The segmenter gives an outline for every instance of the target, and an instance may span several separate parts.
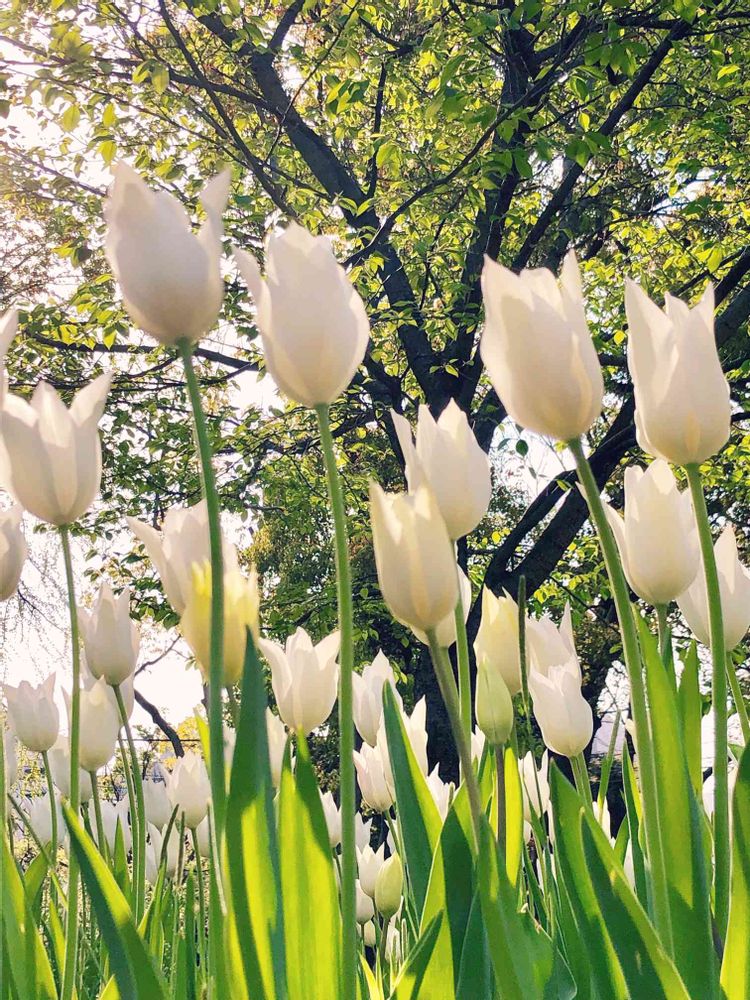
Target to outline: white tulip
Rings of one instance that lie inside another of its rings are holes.
[[[377,483],[370,483],[371,520],[377,572],[384,600],[397,619],[425,632],[436,629],[447,616],[453,614],[458,598],[458,585],[453,547],[433,493],[426,485],[421,485],[414,494],[386,494]]]
[[[124,798],[116,805],[106,800],[102,801],[100,805],[105,838],[110,852],[114,853],[116,841],[117,825],[121,826],[124,849],[126,854],[130,851],[132,844],[132,835],[130,826],[127,819],[128,803]]]
[[[576,662],[570,661],[559,665],[550,666],[546,674],[533,669],[529,675],[529,688],[533,702],[534,715],[541,729],[544,742],[553,752],[573,758],[587,746],[593,736],[593,714],[590,706],[581,694],[580,670]]]
[[[385,844],[381,844],[374,852],[369,845],[362,850],[356,850],[360,886],[363,892],[374,900],[376,880],[379,873],[385,862]]]
[[[679,491],[675,477],[666,461],[657,459],[645,470],[634,465],[626,469],[624,478],[625,498],[624,518],[606,504],[605,511],[617,542],[625,574],[631,587],[639,597],[654,605],[666,605],[678,597],[693,581],[700,566],[700,548],[696,525],[689,493]]]
[[[158,573],[167,598],[177,614],[182,616],[193,586],[193,565],[202,566],[210,562],[210,545],[206,502],[202,500],[191,507],[170,509],[164,517],[161,534],[148,524],[131,517],[126,519],[131,530],[144,546],[150,559]],[[225,574],[237,569],[237,559],[235,547],[223,539],[223,557]]]
[[[0,601],[8,600],[16,592],[25,560],[28,553],[26,542],[21,527],[21,522],[23,511],[22,507],[18,503],[7,510],[0,512]]]
[[[147,822],[161,831],[168,823],[173,810],[168,797],[165,781],[157,781],[152,778],[143,778],[143,787],[144,805]]]
[[[481,761],[486,741],[484,733],[476,726],[471,735],[471,758],[478,766]]]
[[[358,811],[355,815],[355,842],[357,847],[361,850],[370,844],[372,828],[372,819],[365,822]]]
[[[570,604],[566,603],[560,626],[556,626],[548,615],[544,615],[538,620],[528,619],[526,629],[527,642],[531,669],[546,676],[551,666],[569,664],[575,668],[580,681],[581,675],[580,666],[575,648],[570,608]]]
[[[272,685],[280,716],[290,730],[300,731],[306,735],[325,723],[330,715],[336,700],[339,675],[339,665],[336,659],[339,651],[339,632],[333,632],[314,646],[307,632],[299,627],[287,640],[284,648],[274,641],[261,638],[259,645],[271,668]]]
[[[435,767],[426,778],[427,783],[440,815],[441,819],[445,820],[455,794],[455,786],[453,782],[446,782],[441,779],[439,773],[439,763]]]
[[[601,411],[603,394],[603,380],[600,365],[586,322],[580,274],[575,255],[572,251],[565,257],[559,283],[548,269],[526,269],[518,275],[486,257],[481,280],[485,309],[485,325],[481,340],[481,356],[496,391],[511,418],[525,428],[561,441],[577,439],[591,427]]]
[[[360,926],[363,943],[367,948],[374,948],[377,942],[377,938],[375,926],[372,919]],[[374,904],[373,906],[373,916],[374,914]]]
[[[5,368],[5,358],[10,345],[17,332],[18,324],[18,308],[12,307],[5,312],[0,318],[0,405],[1,407],[8,390],[7,379],[7,374]]]
[[[725,647],[730,651],[743,639],[750,625],[750,572],[739,560],[736,539],[733,526],[727,524],[716,542],[714,548],[720,590]],[[704,571],[702,566],[690,587],[677,598],[680,609],[691,630],[700,643],[710,646],[710,633],[708,603]]]
[[[410,717],[402,709],[401,718],[408,739],[417,764],[422,772],[426,776],[429,770],[427,750],[428,735],[426,729],[426,698],[422,697],[416,704]],[[378,735],[377,746],[383,762],[383,767],[386,781],[395,799],[395,790],[384,720],[382,721]]]
[[[369,895],[364,892],[358,879],[356,882],[356,919],[358,924],[364,925],[373,919],[375,911],[373,900]]]
[[[394,802],[394,796],[391,788],[386,780],[385,767],[381,742],[375,748],[364,742],[359,752],[355,751],[353,755],[360,791],[363,799],[367,806],[376,812],[383,813],[388,811]]]
[[[550,790],[548,780],[548,753],[545,749],[539,766],[537,770],[533,753],[529,750],[519,763],[519,770],[522,783],[524,816],[526,822],[531,824],[532,810],[539,818],[546,811],[550,798]]]
[[[267,707],[266,716],[267,732],[271,778],[273,786],[277,788],[280,784],[284,755],[287,743],[287,731],[283,722]]]
[[[162,833],[150,824],[148,830],[150,842],[147,846],[146,859],[146,878],[152,885],[156,882],[161,862],[161,857],[164,843]],[[165,872],[167,877],[172,879],[176,878],[179,861],[180,845],[179,824],[173,824],[169,836],[166,849],[165,863]]]
[[[372,662],[364,666],[361,674],[354,673],[352,677],[353,699],[353,714],[356,727],[363,740],[372,746],[376,744],[378,729],[383,715],[383,690],[386,683],[390,683],[398,704],[401,705],[401,698],[396,691],[393,670],[386,656],[380,649]]]
[[[30,403],[11,393],[6,397],[0,415],[0,433],[4,450],[5,486],[21,506],[40,519],[57,526],[67,525],[77,520],[89,509],[99,490],[101,477],[101,447],[98,428],[112,377],[109,373],[100,376],[78,392],[69,409],[50,385],[42,382],[35,388]]]
[[[522,681],[519,642],[519,611],[517,603],[505,591],[503,596],[497,597],[485,586],[482,592],[482,611],[480,625],[473,645],[477,664],[487,663],[501,675],[512,698],[522,690]]]
[[[167,780],[167,794],[173,808],[178,807],[178,820],[182,812],[185,816],[185,824],[188,829],[195,829],[206,816],[211,796],[210,783],[205,763],[200,755],[192,751],[187,751],[185,755],[177,760],[173,770]]]
[[[220,312],[224,291],[220,268],[223,231],[221,217],[227,201],[231,179],[229,171],[225,170],[208,182],[199,199],[207,218],[197,234],[192,231],[189,217],[179,201],[165,191],[153,192],[132,167],[120,161],[114,169],[114,180],[105,204],[107,228],[105,252],[122,294],[125,307],[133,321],[162,344],[173,345],[183,338],[195,342],[214,325]]]
[[[383,864],[376,878],[374,897],[375,905],[378,911],[387,920],[398,912],[401,904],[403,891],[403,867],[398,853],[391,855]]]
[[[477,723],[492,747],[498,747],[505,743],[509,737],[514,722],[513,704],[507,687],[499,671],[484,660],[478,667],[476,680],[475,709]]]
[[[267,280],[262,279],[257,262],[250,254],[234,248],[235,261],[255,301],[257,323],[261,333],[267,369],[282,392],[292,400],[310,408],[334,402],[349,385],[364,356],[370,336],[369,325],[363,302],[334,256],[330,240],[323,236],[315,237],[297,224],[291,223],[282,233],[269,237],[266,253]]]
[[[44,753],[54,745],[59,733],[59,711],[54,700],[54,691],[56,676],[53,672],[39,686],[33,686],[23,679],[17,687],[5,684],[4,689],[8,707],[9,721],[18,740],[28,749],[35,752]]]
[[[201,858],[209,859],[211,855],[211,843],[209,819],[208,814],[201,822],[195,830],[198,853]]]
[[[49,795],[31,797],[23,801],[23,810],[33,830],[41,845],[46,848],[52,843],[53,832],[52,825],[52,809],[50,805]],[[55,796],[54,807],[56,812],[58,844],[62,842],[66,828],[59,800]]]
[[[113,686],[119,685],[134,673],[140,646],[140,635],[138,627],[129,614],[130,590],[126,587],[116,599],[108,582],[101,585],[94,607],[90,612],[79,608],[78,617],[88,668],[96,678],[104,677],[107,683]]]
[[[82,688],[80,692],[80,721],[79,763],[82,769],[89,772],[95,772],[106,765],[113,756],[120,727],[120,717],[105,679],[101,678],[92,684],[90,688]],[[72,710],[71,696],[64,692],[70,722]]]
[[[68,736],[60,736],[48,753],[53,782],[62,796],[66,798],[70,798],[70,778],[71,774],[70,759],[70,748]],[[93,792],[90,773],[80,767],[79,774],[79,796],[82,803],[88,802],[92,797]]]
[[[487,512],[491,497],[491,470],[488,457],[478,443],[469,425],[466,413],[451,399],[436,422],[428,407],[421,404],[419,408],[415,443],[412,439],[411,428],[406,418],[392,411],[393,420],[405,461],[405,470],[411,493],[426,480],[432,489],[451,538],[456,540],[472,532]]]
[[[717,453],[729,438],[731,408],[729,386],[721,368],[714,335],[714,292],[710,283],[695,308],[670,295],[666,296],[664,312],[653,302],[637,284],[627,280],[625,292],[625,304],[629,330],[628,345],[628,363],[634,387],[636,432],[639,445],[644,451],[678,465],[699,464]]]
[[[4,778],[6,793],[16,781],[18,776],[18,767],[16,743],[17,743],[15,736],[12,731],[5,730],[0,721],[0,734],[2,735],[3,743]]]
[[[321,801],[328,831],[329,837],[329,842],[332,849],[335,849],[341,841],[342,829],[342,823],[341,810],[337,807],[331,792],[320,793]]]
[[[435,628],[436,641],[442,648],[450,648],[456,642],[457,634],[456,630],[455,611],[450,611]],[[463,617],[465,622],[467,621],[471,605],[471,584],[469,578],[457,564],[455,569],[459,582]],[[428,644],[428,636],[423,630],[412,626],[412,630],[416,638],[424,644]]]
[[[134,682],[134,675],[130,674],[119,686],[126,717],[130,719],[134,710],[135,701]],[[100,680],[91,672],[84,653],[81,658],[81,675],[82,685],[85,690],[90,691]],[[104,693],[116,716],[120,719],[120,713],[115,690],[105,681]]]

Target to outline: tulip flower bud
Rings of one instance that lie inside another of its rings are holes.
[[[426,481],[432,490],[451,539],[456,540],[472,532],[487,512],[491,497],[491,472],[489,459],[478,443],[469,425],[466,413],[451,399],[436,422],[432,416],[428,407],[423,405],[419,407],[416,439],[413,443],[410,425],[404,417],[392,411],[393,420],[405,461],[405,469],[410,492]]]
[[[230,686],[238,683],[242,677],[247,641],[247,629],[258,639],[259,596],[257,574],[253,569],[248,580],[236,568],[224,573],[223,686]],[[180,622],[181,631],[192,651],[206,682],[208,678],[210,659],[212,582],[211,566],[208,561],[201,565],[193,564],[192,571],[193,579]]]
[[[112,700],[105,680],[101,677],[89,689],[83,688],[80,692],[80,730],[79,759],[81,768],[86,771],[92,773],[105,766],[114,754],[120,727],[120,719],[115,705]],[[72,710],[71,696],[64,692],[70,721]]]
[[[485,586],[482,593],[482,612],[480,625],[473,646],[478,664],[486,663],[494,670],[498,671],[512,697],[522,691],[522,683],[519,641],[519,611],[517,603],[505,591],[503,597],[497,597]]]
[[[50,768],[54,784],[64,798],[70,798],[70,753],[69,740],[67,736],[60,736],[50,750],[49,755]],[[79,795],[81,803],[87,802],[92,798],[93,792],[90,773],[80,767],[79,772]]]
[[[371,746],[375,745],[383,711],[383,689],[386,683],[391,683],[397,702],[401,705],[401,699],[395,688],[395,678],[389,662],[381,650],[370,664],[365,665],[361,674],[354,673],[352,677],[353,697],[353,714],[356,727],[363,740]]]
[[[96,679],[103,677],[109,685],[117,686],[133,675],[136,666],[140,644],[140,635],[138,627],[129,617],[130,590],[126,587],[116,599],[110,587],[105,581],[101,587],[92,612],[79,608],[78,616],[88,668]]]
[[[154,826],[149,825],[148,830],[150,842],[147,849],[146,868],[146,877],[151,884],[155,883],[158,876],[163,848],[163,836]],[[179,860],[180,847],[179,824],[173,824],[170,832],[165,854],[165,871],[168,878],[174,879],[177,875]]]
[[[16,687],[5,685],[4,690],[8,706],[9,719],[15,735],[26,748],[35,752],[44,753],[54,745],[59,733],[59,712],[54,700],[55,673],[51,673],[39,686],[33,686],[24,680]]]
[[[267,278],[263,281],[257,262],[250,254],[234,248],[235,261],[255,301],[257,323],[261,333],[267,369],[282,392],[291,399],[310,408],[334,402],[349,385],[364,356],[369,339],[369,325],[363,302],[335,258],[328,238],[314,236],[296,223],[291,223],[284,231],[269,238],[266,253]]]
[[[403,888],[403,869],[399,854],[394,854],[383,864],[376,878],[374,894],[375,905],[378,911],[384,918],[389,919],[397,912],[401,903]]]
[[[362,925],[366,924],[373,919],[375,912],[373,901],[362,889],[359,881],[357,879],[356,884],[356,919],[358,924]]]
[[[698,304],[692,309],[678,299],[667,294],[664,311],[658,308],[638,285],[628,279],[625,290],[625,304],[629,330],[628,347],[628,363],[634,387],[636,432],[639,445],[644,451],[678,465],[699,464],[717,453],[729,438],[731,408],[729,386],[720,364],[714,334],[714,292],[710,283]]]
[[[356,849],[360,885],[363,892],[374,900],[375,894],[376,881],[379,873],[385,862],[385,845],[381,844],[374,852],[368,844],[363,850]]]
[[[577,662],[572,662],[551,666],[546,675],[534,669],[529,673],[529,688],[533,702],[534,715],[541,729],[545,744],[554,752],[571,758],[582,752],[591,740],[593,733],[593,714],[590,706],[581,693],[580,671]]]
[[[577,439],[591,427],[601,411],[603,394],[603,380],[600,365],[586,322],[580,275],[575,255],[572,251],[565,258],[559,282],[548,269],[525,269],[518,275],[486,257],[481,280],[485,309],[485,326],[481,341],[481,355],[493,385],[511,418],[525,428],[561,441]]]
[[[625,510],[624,519],[607,505],[605,510],[619,549],[624,571],[630,585],[638,596],[654,605],[667,605],[686,590],[695,578],[700,566],[700,545],[690,497],[687,491],[680,493],[674,475],[666,462],[658,458],[645,471],[638,467],[629,467],[625,473]]]
[[[267,731],[271,777],[273,786],[277,788],[280,783],[283,764],[283,759],[287,742],[287,731],[283,722],[267,707],[266,714]]]
[[[378,578],[385,602],[397,619],[424,632],[435,629],[454,610],[458,597],[458,585],[453,547],[432,491],[424,484],[413,494],[387,494],[376,483],[370,483],[371,522]]]
[[[321,800],[329,836],[330,846],[332,850],[336,848],[341,840],[342,826],[341,811],[336,805],[331,792],[327,791],[326,793],[321,793]]]
[[[439,646],[448,649],[456,642],[457,635],[456,628],[455,611],[451,611],[435,628],[435,637]],[[467,621],[471,605],[471,584],[468,577],[457,564],[455,568],[459,582],[463,617],[465,622]],[[429,640],[427,634],[419,628],[412,626],[412,630],[417,639],[427,646]]]
[[[111,381],[111,374],[104,374],[78,392],[70,408],[66,407],[55,390],[43,381],[37,386],[29,402],[11,394],[7,396],[0,414],[0,435],[4,452],[6,487],[21,506],[40,519],[56,526],[68,525],[79,519],[89,508],[99,490],[101,475],[101,449],[98,427]]]
[[[52,810],[48,795],[30,797],[24,801],[23,808],[30,825],[42,846],[46,848],[51,844],[53,835],[52,824]],[[56,797],[53,804],[57,814],[57,823],[58,839],[62,839],[65,829],[65,825],[59,801]]]
[[[157,781],[152,778],[144,778],[143,783],[143,791],[145,812],[148,823],[153,825],[161,831],[168,823],[173,810],[167,795],[166,783],[162,781]]]
[[[376,931],[374,922],[371,920],[361,926],[362,937],[365,947],[374,948],[376,944]],[[374,907],[373,909],[373,915],[374,913]]]
[[[328,719],[336,699],[339,674],[339,665],[336,660],[339,650],[339,632],[334,632],[314,646],[305,629],[299,628],[287,639],[285,648],[270,640],[260,639],[259,646],[271,668],[272,685],[280,716],[289,728],[307,735]]]
[[[8,600],[16,592],[24,563],[28,553],[26,542],[21,527],[21,520],[23,512],[21,505],[15,505],[9,509],[0,513],[0,601]]]
[[[500,673],[483,662],[478,668],[476,683],[475,710],[477,723],[492,747],[496,747],[506,743],[513,725],[513,704],[507,687]]]
[[[210,827],[208,814],[201,822],[196,829],[196,839],[199,857],[206,859],[210,859],[211,854]]]
[[[539,768],[537,771],[533,753],[529,750],[519,764],[519,770],[522,783],[524,812],[524,818],[527,823],[531,824],[532,812],[540,818],[549,805],[550,791],[548,780],[548,753],[545,749]]]
[[[386,780],[381,742],[374,748],[365,742],[359,751],[355,751],[353,755],[358,782],[362,798],[369,808],[377,812],[383,813],[388,811],[394,802],[394,795]]]
[[[5,788],[7,792],[16,781],[18,776],[18,766],[17,761],[16,738],[12,732],[4,729],[0,721],[0,735],[3,739]]]
[[[743,639],[750,625],[750,572],[739,560],[736,539],[733,526],[727,525],[716,542],[714,548],[720,590],[725,647],[730,652]],[[678,597],[677,601],[681,611],[691,630],[700,643],[710,646],[710,632],[708,602],[704,572],[701,567],[690,587]]]
[[[224,287],[220,271],[223,232],[221,216],[226,204],[231,178],[227,169],[210,180],[199,198],[207,219],[197,234],[193,233],[188,216],[180,202],[166,191],[152,192],[137,172],[121,161],[114,169],[114,179],[105,206],[107,229],[105,253],[122,293],[125,308],[134,322],[161,343],[170,346],[182,339],[196,341],[214,325],[221,309]]]
[[[206,815],[211,796],[210,782],[204,761],[196,752],[188,751],[184,756],[178,759],[167,781],[167,793],[173,808],[178,807],[178,819],[181,812],[185,814],[185,824],[188,829],[196,829]]]

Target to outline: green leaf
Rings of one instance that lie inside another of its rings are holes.
[[[699,685],[699,673],[700,667],[696,643],[692,642],[687,652],[683,657],[683,670],[681,675],[678,696],[678,701],[685,752],[690,779],[697,796],[702,793],[702,735],[701,731],[702,709],[702,702]]]
[[[2,853],[0,875],[1,904],[3,913],[4,940],[0,942],[0,947],[8,949],[3,965],[11,986],[7,995],[38,1000],[56,1000],[57,994],[51,967],[21,878],[6,837],[2,836],[0,840]]]
[[[422,991],[422,986],[426,972],[429,967],[440,927],[441,917],[437,916],[423,931],[398,977],[391,995],[393,1000],[426,1000],[431,994]]]
[[[67,803],[63,802],[64,817],[68,828],[71,846],[79,862],[83,880],[91,899],[101,933],[108,950],[110,964],[122,997],[136,997],[140,1000],[166,1000],[166,994],[160,975],[155,968],[135,925],[130,909],[113,876],[91,838],[86,834],[74,812]]]
[[[385,685],[383,690],[384,716],[390,762],[393,774],[406,865],[418,915],[421,915],[426,895],[434,855],[439,841],[442,824],[438,810],[423,774],[416,760],[406,733],[391,685]]]
[[[295,772],[291,771],[289,756],[285,760],[280,787],[279,820],[280,865],[283,905],[288,994],[291,1000],[329,1000],[338,995],[340,980],[341,920],[336,882],[327,826],[314,771],[305,737],[298,733]]]
[[[227,867],[226,882],[230,897],[228,924],[228,953],[235,983],[244,982],[244,994],[262,1000],[279,1000],[286,995],[284,975],[284,945],[278,853],[266,724],[266,694],[262,668],[252,640],[248,638],[244,665],[240,711],[227,807],[226,830]]]
[[[159,63],[155,63],[151,65],[150,72],[151,83],[156,93],[160,95],[166,91],[169,85],[169,70],[166,65]]]
[[[454,1000],[476,1000],[480,997],[491,997],[493,993],[493,972],[482,918],[480,894],[478,888],[474,894],[466,927]]]
[[[750,995],[750,771],[750,746],[742,754],[733,795],[733,822],[732,871],[729,921],[721,974],[721,985],[728,1000],[746,1000]]]
[[[59,118],[61,128],[66,131],[73,131],[79,124],[81,115],[79,107],[71,103]]]
[[[523,801],[518,761],[512,748],[508,746],[505,751],[504,760],[505,821],[506,867],[509,882],[514,886],[517,882],[523,850]]]

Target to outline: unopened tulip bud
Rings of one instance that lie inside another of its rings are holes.
[[[29,403],[12,393],[6,397],[0,415],[0,434],[4,451],[6,487],[21,506],[41,520],[57,526],[69,525],[80,518],[89,508],[99,490],[101,475],[101,447],[98,428],[111,382],[111,373],[99,377],[78,392],[70,407],[66,407],[55,390],[46,383],[38,383]]]
[[[164,842],[162,834],[154,826],[149,825],[148,830],[150,842],[147,848],[146,877],[151,884],[155,884],[161,863]],[[177,871],[179,863],[180,846],[179,825],[173,824],[169,836],[165,853],[165,872],[167,877],[173,879],[178,875]]]
[[[9,719],[16,737],[29,750],[41,753],[48,751],[56,742],[59,732],[59,711],[54,701],[55,673],[51,673],[39,686],[33,686],[26,681],[21,681],[18,687],[3,686],[8,706]]]
[[[522,683],[519,642],[519,611],[517,603],[506,593],[498,598],[485,586],[482,593],[482,608],[481,621],[474,643],[474,650],[478,664],[486,663],[499,672],[512,698],[522,690]]]
[[[374,923],[371,919],[361,927],[363,943],[367,947],[374,948],[376,943],[376,931]]]
[[[358,880],[356,882],[356,919],[358,924],[362,925],[366,924],[373,919],[375,911],[373,901],[370,896],[363,891]]]
[[[336,805],[331,792],[321,793],[321,800],[329,836],[329,841],[331,849],[335,849],[341,841],[342,825],[341,811]]]
[[[62,796],[66,798],[70,798],[70,749],[68,736],[60,736],[48,753],[53,782]],[[79,796],[82,803],[88,802],[92,797],[93,792],[90,773],[82,768],[79,771]]]
[[[198,853],[201,858],[209,859],[211,855],[210,826],[208,814],[201,822],[195,830]]]
[[[397,619],[425,632],[435,629],[454,610],[458,597],[458,585],[453,547],[433,493],[426,485],[420,486],[414,494],[387,494],[376,483],[370,483],[370,507],[375,557],[379,582],[385,602]]]
[[[157,781],[152,778],[144,778],[143,783],[143,791],[145,812],[147,821],[161,831],[168,823],[173,810],[167,795],[166,783],[162,781]]]
[[[507,741],[513,725],[513,704],[507,687],[499,672],[482,662],[478,668],[476,685],[475,711],[477,723],[492,747],[499,747]]]
[[[167,781],[167,793],[173,808],[178,807],[178,816],[184,812],[186,828],[196,829],[206,815],[211,796],[210,782],[204,761],[200,755],[189,750],[184,756],[178,759]]]
[[[374,896],[375,905],[378,911],[387,920],[397,912],[401,903],[403,888],[403,869],[399,854],[394,854],[383,864],[376,878]]]
[[[103,677],[109,685],[115,686],[121,684],[135,672],[140,644],[140,635],[138,627],[129,615],[130,590],[126,587],[116,599],[108,583],[103,583],[92,611],[79,609],[78,616],[88,668],[96,679]]]
[[[545,745],[554,752],[571,758],[582,752],[591,740],[593,733],[593,715],[591,707],[582,696],[580,670],[577,663],[569,663],[551,666],[546,675],[536,670],[531,671],[529,677],[529,689],[532,697],[534,714],[541,729]]]
[[[105,800],[100,803],[105,838],[111,854],[115,850],[118,825],[120,827],[122,836],[125,853],[129,852],[132,846],[132,835],[130,826],[127,819],[127,813],[128,805],[127,800],[121,800],[117,805]]]
[[[725,646],[730,651],[741,642],[750,626],[750,572],[739,560],[736,539],[733,526],[727,524],[714,547],[720,593]],[[690,587],[678,597],[678,604],[691,630],[700,643],[710,645],[709,611],[704,571],[701,567]]]
[[[408,421],[393,411],[392,416],[406,464],[406,472],[410,491],[414,492],[425,479],[432,489],[451,538],[456,540],[472,532],[487,512],[491,497],[491,473],[489,459],[478,443],[470,427],[465,412],[451,399],[436,422],[428,407],[420,405],[415,442]]]
[[[195,342],[215,324],[221,308],[224,286],[220,271],[223,231],[221,217],[229,194],[230,175],[227,169],[209,181],[199,199],[207,218],[197,235],[192,231],[189,218],[180,202],[166,191],[153,192],[130,166],[121,162],[114,169],[114,179],[105,207],[107,230],[105,253],[121,290],[125,307],[134,322],[162,344],[173,345],[183,338]]]
[[[370,897],[374,899],[376,882],[379,873],[385,862],[385,845],[381,844],[374,852],[368,844],[363,850],[356,849],[360,888]]]
[[[299,731],[307,735],[326,721],[331,713],[337,696],[339,672],[338,656],[340,640],[337,631],[326,637],[314,646],[307,632],[299,627],[287,640],[284,648],[274,641],[261,639],[258,645],[270,665],[272,685],[280,716],[290,730]]]
[[[561,441],[575,440],[588,430],[601,412],[603,393],[603,380],[600,365],[586,322],[579,269],[574,253],[570,252],[565,258],[559,281],[548,269],[526,269],[518,275],[486,257],[481,280],[485,309],[485,326],[481,341],[481,355],[495,389],[511,418],[525,428]]]
[[[89,689],[83,688],[80,692],[80,727],[79,760],[81,768],[90,773],[95,772],[106,765],[113,756],[120,727],[120,720],[116,707],[111,698],[106,682],[103,678],[96,681]],[[70,721],[72,710],[71,695],[64,693]]]
[[[266,280],[262,279],[257,262],[250,254],[235,248],[235,261],[255,301],[257,323],[261,333],[267,370],[283,393],[292,400],[310,408],[334,402],[349,385],[364,356],[369,339],[369,324],[363,302],[334,256],[329,238],[314,236],[296,223],[291,223],[281,234],[270,236],[266,251]]]
[[[692,309],[679,299],[667,295],[664,312],[633,281],[626,281],[625,302],[628,324],[628,363],[634,387],[636,432],[639,445],[644,451],[678,465],[699,464],[717,453],[729,438],[731,408],[729,386],[720,364],[714,333],[714,292],[710,283],[698,304]]]
[[[50,803],[49,796],[34,796],[25,800],[23,808],[30,825],[41,845],[45,848],[51,844],[53,836],[52,817],[52,809]],[[65,825],[59,801],[56,797],[53,804],[57,815],[57,836],[61,841],[65,829]]]
[[[391,665],[383,652],[379,651],[371,663],[365,665],[361,674],[352,674],[353,714],[356,727],[363,740],[371,746],[375,745],[383,711],[383,689],[386,683],[390,683],[399,705],[402,701],[395,689],[395,679]]]
[[[700,550],[697,528],[688,491],[680,493],[674,475],[666,462],[658,458],[645,471],[638,467],[629,467],[625,473],[625,506],[624,519],[607,505],[605,510],[617,542],[625,574],[631,587],[639,597],[654,605],[667,605],[687,589],[695,578],[700,566]]]
[[[538,771],[532,751],[528,751],[519,764],[519,769],[522,782],[524,813],[524,818],[527,823],[531,824],[532,811],[540,818],[549,805],[550,793],[548,778],[548,753],[545,749]]]
[[[258,634],[259,595],[257,575],[253,569],[247,579],[236,568],[224,573],[223,686],[232,686],[241,680],[244,666],[248,629],[257,640]],[[211,617],[212,583],[211,564],[206,562],[201,565],[194,564],[192,570],[192,583],[180,621],[180,629],[192,651],[205,680],[208,680],[212,624]]]
[[[23,533],[21,529],[22,507],[17,504],[7,510],[0,512],[0,601],[8,600],[16,592],[28,550]]]

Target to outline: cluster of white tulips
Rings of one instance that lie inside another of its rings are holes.
[[[559,622],[528,616],[524,595],[482,593],[473,692],[466,621],[474,595],[455,546],[486,517],[492,494],[491,465],[455,401],[436,416],[420,406],[415,435],[403,414],[391,414],[405,463],[406,493],[370,486],[372,538],[381,593],[394,617],[428,645],[460,762],[459,781],[447,781],[429,764],[425,700],[405,708],[392,665],[382,652],[356,672],[346,518],[328,414],[362,362],[370,336],[366,310],[327,241],[293,224],[267,242],[264,278],[254,255],[235,248],[233,256],[252,296],[267,369],[286,398],[316,411],[329,491],[336,558],[339,628],[317,641],[299,627],[282,644],[260,633],[258,576],[223,534],[211,453],[192,352],[222,310],[222,214],[231,185],[228,172],[213,178],[200,197],[205,220],[196,234],[182,206],[121,163],[108,198],[106,253],[131,319],[183,362],[202,477],[202,502],[166,513],[160,530],[131,518],[127,524],[152,563],[208,689],[206,718],[200,721],[202,749],[144,776],[130,727],[140,640],[126,588],[117,596],[105,582],[90,609],[77,606],[69,529],[95,502],[102,474],[99,429],[112,376],[105,373],[79,392],[69,407],[42,381],[29,401],[0,389],[0,476],[14,504],[0,516],[0,599],[15,594],[26,557],[23,512],[58,529],[68,578],[73,686],[64,694],[69,723],[62,735],[52,673],[41,685],[4,686],[8,727],[0,741],[0,827],[3,843],[0,925],[0,997],[76,997],[417,998],[643,997],[740,999],[750,995],[750,757],[727,739],[730,700],[748,741],[750,725],[730,653],[750,627],[750,574],[740,562],[731,524],[713,545],[699,470],[729,439],[732,403],[714,343],[712,289],[692,308],[669,296],[663,312],[632,282],[625,294],[638,443],[653,462],[626,469],[624,517],[602,501],[582,441],[601,413],[605,382],[587,324],[578,264],[569,253],[558,281],[548,270],[511,271],[488,259],[481,279],[486,313],[480,351],[490,379],[511,419],[570,448],[599,540],[619,621],[637,766],[622,751],[627,820],[613,836],[605,797],[614,739],[594,801],[583,755],[594,731],[568,606]],[[666,622],[675,601],[697,642],[710,648],[714,739],[711,789],[702,794],[699,659],[694,645],[678,662]],[[325,726],[338,703],[339,792],[320,791],[306,739]],[[42,758],[48,794],[25,799],[19,792],[15,741]],[[103,773],[120,749],[128,795],[117,803],[103,797]],[[34,841],[43,863],[25,870],[13,851],[19,829]],[[532,746],[532,717],[547,748],[540,761],[519,754],[519,737]],[[0,323],[0,357],[11,351],[18,318],[12,310]],[[659,638],[654,636],[630,593],[655,610]],[[569,758],[572,786],[548,755]],[[266,703],[269,674],[275,711]]]

